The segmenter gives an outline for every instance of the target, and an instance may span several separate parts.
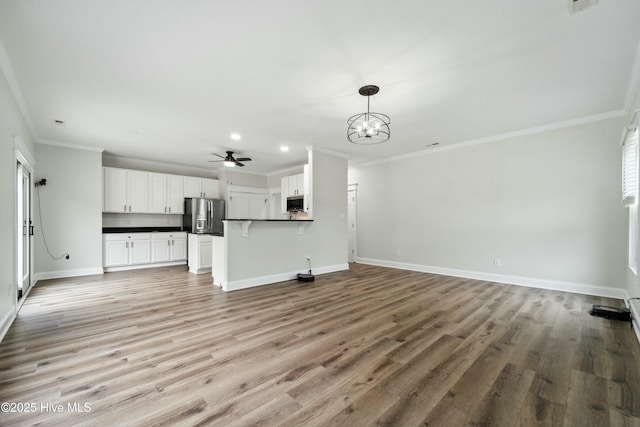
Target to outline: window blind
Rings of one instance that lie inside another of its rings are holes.
[[[634,204],[637,198],[638,176],[638,129],[637,127],[629,131],[625,140],[622,148],[622,200],[623,206],[630,206]]]

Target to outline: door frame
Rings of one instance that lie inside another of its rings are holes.
[[[33,239],[29,236],[29,248],[28,252],[29,272],[29,279],[28,288],[23,290],[22,298],[18,299],[18,293],[19,285],[23,280],[20,257],[22,251],[19,251],[23,234],[23,225],[18,223],[19,206],[24,201],[19,198],[18,185],[23,183],[18,178],[18,162],[29,174],[29,181],[28,210],[27,215],[30,222],[32,220],[33,206],[33,195],[35,167],[36,162],[33,156],[22,140],[19,135],[14,135],[14,181],[13,186],[15,195],[14,200],[14,225],[15,229],[14,258],[15,274],[12,292],[15,292],[14,299],[17,312],[24,302],[35,282],[34,275]]]
[[[347,233],[352,235],[353,250],[353,254],[348,254],[348,262],[357,262],[358,255],[357,248],[357,190],[358,184],[356,183],[354,184],[348,184],[347,189],[347,197],[350,197],[353,193],[354,201],[353,216],[349,214],[350,210],[348,205],[347,207]],[[349,227],[353,222],[353,229],[351,233],[349,233]]]

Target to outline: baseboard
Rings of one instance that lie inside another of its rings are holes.
[[[281,273],[272,275],[262,276],[246,279],[231,281],[222,284],[222,289],[226,291],[232,291],[266,285],[291,280],[295,280],[297,275],[300,271]],[[325,274],[349,269],[348,263],[319,267],[313,268],[313,274],[316,275]]]
[[[633,329],[640,344],[640,300],[630,300],[628,297],[625,301],[628,308],[631,310],[632,324]]]
[[[13,306],[10,311],[5,315],[0,324],[0,341],[1,343],[8,331],[11,326],[17,315]]]
[[[436,274],[486,281],[537,288],[567,292],[612,298],[624,300],[626,293],[624,289],[618,288],[611,288],[595,285],[575,283],[533,278],[488,273],[430,266],[366,258],[358,258],[356,262],[366,264]]]
[[[90,275],[103,274],[103,270],[100,266],[95,268],[78,269],[68,270],[64,270],[44,272],[39,272],[34,274],[35,281],[62,278],[83,276]]]
[[[161,263],[145,264],[131,265],[116,267],[104,267],[104,272],[112,272],[121,271],[142,269],[162,267],[182,265],[187,265],[187,260],[179,261]]]

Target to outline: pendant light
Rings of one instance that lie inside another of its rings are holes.
[[[354,115],[348,119],[347,139],[353,144],[369,145],[381,143],[387,141],[390,137],[390,127],[389,129],[390,120],[389,116],[380,113],[370,112],[370,96],[377,94],[379,91],[379,87],[374,85],[366,85],[359,89],[360,95],[367,97],[367,112]]]

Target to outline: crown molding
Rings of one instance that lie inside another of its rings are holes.
[[[34,125],[26,102],[19,84],[16,78],[5,48],[1,38],[0,40],[0,68],[4,75],[16,103],[22,115],[33,140],[38,140],[39,138]]]
[[[640,84],[640,42],[639,40],[636,50],[630,78],[625,97],[624,104],[624,109],[629,113],[633,106],[632,104],[638,91],[638,88]]]
[[[35,142],[39,144],[54,146],[73,149],[88,151],[97,152],[103,152],[106,150],[101,147],[96,147],[78,144],[69,143],[58,141],[52,140],[48,140],[39,138]]]
[[[305,147],[309,152],[318,152],[346,159],[348,160],[350,157],[349,155],[344,153],[332,150],[319,147],[310,145]]]
[[[627,116],[626,110],[615,110],[608,112],[549,124],[506,133],[482,138],[455,143],[440,147],[427,149],[422,151],[410,153],[379,160],[358,164],[353,164],[354,167],[366,167],[389,162],[400,161],[424,156],[440,152],[464,148],[472,146],[501,141],[508,139],[537,134],[545,132],[609,119]]]

